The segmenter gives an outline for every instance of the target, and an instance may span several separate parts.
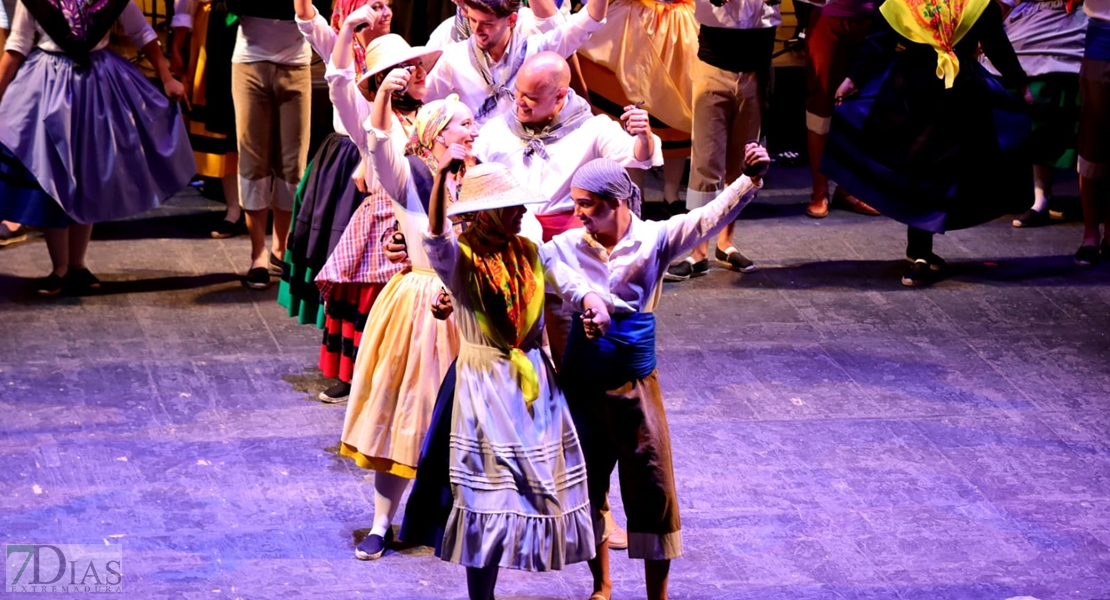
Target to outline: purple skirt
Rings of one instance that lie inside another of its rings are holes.
[[[107,49],[90,53],[88,67],[78,70],[67,56],[35,49],[22,64],[0,104],[0,143],[31,173],[47,196],[57,203],[68,217],[79,223],[93,223],[126,217],[155,207],[185,187],[197,171],[179,109],[125,60]]]

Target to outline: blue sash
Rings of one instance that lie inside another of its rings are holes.
[[[636,313],[612,315],[609,331],[599,340],[589,340],[585,335],[580,313],[575,313],[563,360],[564,380],[567,386],[578,386],[601,387],[607,390],[619,387],[629,382],[645,378],[656,369],[655,340],[656,321],[653,313]]]
[[[1103,61],[1110,61],[1110,21],[1106,21],[1092,16],[1088,21],[1085,43],[1085,58]]]

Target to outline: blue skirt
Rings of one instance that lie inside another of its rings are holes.
[[[820,169],[833,181],[886,216],[914,227],[936,233],[972,227],[1009,213],[1020,212],[1031,203],[1031,173],[1027,142],[1031,124],[1026,109],[976,62],[965,67],[951,89],[945,89],[933,70],[898,59],[883,75],[863,84],[859,95],[837,107]]]
[[[179,108],[143,77],[136,68],[110,50],[91,52],[88,66],[78,69],[67,55],[35,50],[25,59],[0,104],[0,142],[7,150],[5,160],[16,159],[44,192],[72,220],[83,224],[114,220],[149,210],[185,187],[197,171]],[[42,194],[23,195],[21,200],[3,202],[4,216],[45,214],[49,211],[25,207],[22,203],[43,201]]]

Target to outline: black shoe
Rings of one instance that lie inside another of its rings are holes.
[[[708,259],[704,259],[696,262],[691,258],[670,265],[663,277],[664,281],[684,281],[689,279],[694,276],[704,275],[709,270]]]
[[[268,269],[270,274],[276,276],[280,276],[283,274],[284,266],[283,260],[278,258],[272,252],[269,257],[269,265]]]
[[[907,272],[903,276],[901,280],[902,285],[909,287],[919,287],[927,285],[933,281],[934,273],[926,259],[916,259],[910,266]]]
[[[340,382],[319,393],[318,399],[324,403],[331,404],[345,403],[348,399],[351,389],[350,383]]]
[[[233,237],[247,233],[246,227],[242,215],[239,220],[234,222],[223,219],[214,227],[210,233],[211,237],[217,239],[223,239]]]
[[[715,252],[716,260],[725,267],[731,270],[746,273],[752,272],[756,270],[754,263],[734,247],[730,247],[725,252],[716,247]]]
[[[1074,257],[1075,264],[1081,267],[1091,267],[1096,266],[1099,262],[1099,247],[1082,245],[1075,254]]]
[[[1012,225],[1019,228],[1024,227],[1026,228],[1043,226],[1049,224],[1050,220],[1049,211],[1038,211],[1029,209],[1013,220]]]
[[[926,261],[930,270],[935,274],[943,271],[947,269],[947,264],[945,260],[934,253],[931,252],[927,254],[915,257],[907,256],[906,260],[912,263],[919,259]]]
[[[268,288],[271,284],[271,275],[268,269],[264,267],[252,267],[247,273],[244,283],[248,288],[261,290]]]
[[[28,234],[28,230],[26,226],[20,225],[14,230],[9,229],[7,225],[0,223],[0,247],[4,247],[20,243],[25,241],[29,238]]]
[[[389,544],[393,542],[393,535],[392,528],[389,528],[384,537],[376,534],[369,535],[365,538],[356,546],[355,553],[356,559],[365,561],[374,560],[379,558],[383,555]]]
[[[86,293],[92,290],[97,290],[101,288],[101,281],[86,268],[69,269],[65,279],[65,284],[68,291],[78,295]]]
[[[35,282],[35,289],[37,294],[41,296],[50,297],[60,294],[65,286],[65,279],[52,273],[46,277],[40,279]]]

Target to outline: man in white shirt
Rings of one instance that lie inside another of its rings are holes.
[[[228,10],[240,17],[240,30],[232,60],[232,92],[235,107],[239,154],[239,178],[240,202],[246,213],[246,221],[251,241],[251,265],[244,284],[253,289],[264,289],[270,286],[270,275],[280,275],[291,219],[294,195],[306,166],[310,131],[311,72],[310,67],[312,51],[294,20],[295,14],[292,0],[228,0]],[[272,208],[274,221],[270,253],[266,251],[267,216]]]
[[[668,428],[656,370],[654,309],[658,306],[663,273],[669,261],[724,228],[754,197],[770,159],[759,144],[747,144],[743,160],[745,173],[705,206],[661,222],[640,220],[635,213],[641,194],[620,164],[604,159],[592,160],[577,171],[572,183],[575,211],[586,231],[566,231],[541,247],[544,264],[560,264],[560,268],[549,270],[564,301],[578,310],[559,377],[578,430],[585,457],[597,552],[590,565],[594,580],[593,598],[612,597],[605,522],[611,473],[617,465],[628,523],[628,557],[644,559],[648,598],[666,598],[670,560],[682,556],[682,539]]]
[[[486,123],[475,143],[474,154],[481,162],[496,162],[508,166],[515,177],[531,189],[540,191],[549,201],[533,211],[542,226],[544,242],[562,231],[582,226],[574,216],[574,204],[570,194],[570,183],[575,171],[584,164],[596,158],[610,158],[625,167],[647,169],[662,164],[661,144],[651,130],[647,111],[628,106],[622,118],[624,127],[603,115],[592,115],[590,104],[569,88],[571,74],[567,60],[554,52],[541,52],[525,60],[517,76],[515,95],[515,111],[502,114]]]
[[[777,0],[696,0],[695,15],[700,25],[697,60],[691,72],[694,93],[691,170],[686,204],[691,209],[706,205],[730,182],[739,177],[746,142],[759,140],[767,79],[770,73],[776,28],[781,22]],[[755,271],[755,264],[732,245],[734,225],[730,223],[719,233],[714,257],[730,269],[741,272]],[[708,241],[694,248],[690,257],[668,268],[667,280],[682,281],[709,271]]]
[[[513,111],[513,90],[517,73],[527,58],[544,51],[553,51],[565,58],[571,56],[604,22],[608,7],[608,0],[596,0],[587,4],[587,8],[572,15],[549,32],[528,36],[520,35],[516,29],[520,0],[466,0],[467,20],[473,33],[468,40],[449,45],[427,78],[428,94],[426,101],[443,98],[452,93],[457,93],[462,101],[473,109],[477,123],[481,126],[499,114]],[[531,4],[539,29],[546,29],[540,21],[561,17],[551,0]]]

